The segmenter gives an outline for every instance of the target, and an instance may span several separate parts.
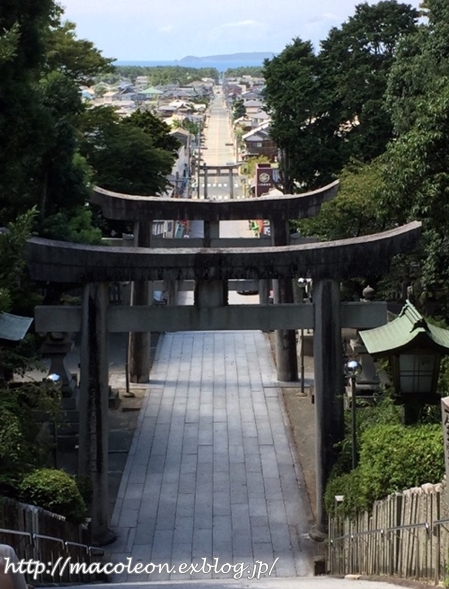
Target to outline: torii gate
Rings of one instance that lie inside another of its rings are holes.
[[[82,307],[36,307],[36,331],[81,331],[80,467],[83,472],[91,475],[94,485],[92,524],[94,540],[101,542],[108,536],[107,494],[108,478],[108,426],[107,419],[108,385],[107,332],[243,329],[278,329],[285,333],[300,328],[314,329],[315,397],[317,429],[317,521],[312,537],[318,538],[326,532],[326,517],[323,501],[324,488],[335,460],[335,444],[342,439],[343,417],[341,328],[347,326],[359,329],[376,327],[386,322],[386,306],[382,303],[340,303],[339,283],[342,279],[365,276],[368,259],[371,271],[386,273],[393,255],[415,249],[422,225],[416,222],[379,234],[331,242],[289,246],[281,243],[287,241],[287,220],[318,211],[323,198],[336,190],[331,184],[324,193],[232,201],[213,202],[137,197],[118,195],[97,189],[95,194],[104,197],[105,216],[120,215],[130,207],[134,219],[150,221],[157,218],[205,218],[210,230],[205,232],[205,241],[209,242],[220,220],[252,217],[271,218],[278,247],[215,249],[196,248],[162,249],[91,246],[34,238],[28,241],[27,257],[31,277],[37,280],[85,285]],[[161,280],[196,280],[195,305],[190,307],[108,307],[108,283],[122,281],[152,281]],[[227,305],[227,280],[232,279],[278,280],[284,297],[291,279],[307,275],[314,280],[313,304],[296,304],[281,297],[278,305]]]
[[[338,180],[322,188],[300,195],[284,195],[280,197],[265,197],[232,201],[216,201],[133,196],[116,193],[95,187],[91,201],[101,207],[104,216],[109,219],[134,222],[134,233],[137,237],[135,245],[150,247],[154,246],[151,225],[154,220],[204,220],[204,238],[201,245],[206,248],[211,247],[213,240],[220,240],[216,247],[227,247],[231,244],[219,239],[219,221],[231,220],[269,219],[271,227],[271,243],[274,247],[289,245],[289,220],[316,216],[319,212],[322,204],[334,198],[338,190],[339,184]],[[298,377],[295,331],[286,329],[282,330],[278,329],[276,333],[276,351],[278,380],[283,381],[296,381]],[[140,334],[131,339],[130,348],[130,367],[131,379],[139,381],[147,379],[149,368],[148,360],[149,334],[145,335]],[[293,290],[291,280],[280,279],[273,284],[275,303],[293,303]],[[152,298],[149,294],[148,285],[134,285],[133,294],[133,305],[149,304]],[[267,280],[261,279],[260,290],[265,293],[265,303],[268,299]],[[253,240],[244,240],[239,245],[255,246]],[[175,240],[171,240],[163,244],[170,247],[174,244]]]

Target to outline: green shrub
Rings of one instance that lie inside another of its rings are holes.
[[[365,430],[361,437],[361,449],[358,469],[348,473],[335,472],[327,484],[325,495],[325,503],[328,513],[333,514],[335,509],[335,495],[344,495],[344,500],[339,509],[342,514],[351,517],[357,511],[362,511],[370,508],[375,500],[382,499],[394,492],[421,485],[428,482],[433,483],[441,481],[444,474],[444,457],[442,429],[440,425],[427,424],[410,427],[391,424],[387,425],[376,425]]]
[[[369,405],[360,409],[357,409],[357,433],[358,437],[361,437],[365,431],[379,425],[402,425],[402,407],[394,404],[394,403],[388,391],[378,397],[374,405]]]
[[[332,478],[327,485],[324,498],[326,511],[331,515],[335,514],[337,509],[341,515],[352,516],[359,510],[364,509],[368,506],[363,506],[360,489],[360,476],[359,469],[347,473],[341,474]],[[335,495],[344,495],[344,501],[336,506]]]
[[[366,406],[361,406],[359,401],[356,415],[357,439],[357,455],[360,455],[361,440],[364,432],[373,427],[379,425],[400,425],[402,422],[402,408],[394,404],[388,392],[386,392],[377,398],[374,404],[370,404]],[[345,437],[338,445],[339,456],[332,473],[332,478],[351,471],[352,465],[352,421],[350,411],[345,411],[345,429],[346,433]]]
[[[1,467],[0,480],[12,480],[35,468],[48,466],[48,458],[51,453],[51,442],[39,418],[42,414],[47,415],[49,421],[57,421],[60,410],[60,393],[46,383],[27,383],[19,384],[13,383],[0,388],[0,463]]]
[[[443,435],[441,425],[427,424],[411,427],[396,425],[376,426],[366,431],[362,437],[360,461],[360,483],[362,496],[366,502],[371,503],[392,493],[429,482],[434,483],[439,482],[444,474],[444,462]]]
[[[21,500],[38,506],[63,516],[73,523],[82,523],[85,519],[87,511],[85,503],[79,491],[74,479],[68,474],[61,470],[49,469],[38,469],[25,476],[20,485]]]

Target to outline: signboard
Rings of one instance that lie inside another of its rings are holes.
[[[267,193],[273,186],[273,170],[270,164],[258,164],[256,170],[256,189],[255,196],[258,197],[262,195]]]

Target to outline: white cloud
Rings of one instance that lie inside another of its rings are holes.
[[[242,20],[244,21],[240,21],[232,23],[226,23],[220,26],[220,28],[227,28],[246,27],[252,27],[250,28],[259,27],[265,27],[264,23],[252,20]]]
[[[174,29],[173,25],[169,24],[170,25],[163,26],[158,29],[159,31],[163,33],[167,33],[173,31]]]

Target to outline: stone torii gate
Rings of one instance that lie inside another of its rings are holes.
[[[219,238],[219,221],[229,220],[268,219],[271,226],[271,243],[274,247],[289,245],[289,220],[316,216],[319,212],[322,204],[335,197],[340,182],[336,181],[320,189],[300,195],[284,195],[280,197],[266,197],[233,201],[220,201],[177,199],[157,197],[141,197],[116,193],[96,187],[91,201],[100,206],[106,218],[134,223],[135,245],[146,247],[153,247],[152,222],[156,220],[200,220],[204,222],[204,238],[200,246],[207,248],[212,246],[213,241],[220,240],[216,247],[228,247],[232,244]],[[277,329],[275,336],[278,380],[283,381],[298,381],[298,372],[296,348],[296,332],[291,329]],[[131,381],[147,381],[149,370],[149,348],[150,334],[134,334],[131,339],[129,361]],[[277,279],[273,285],[275,303],[293,303],[293,289],[291,280]],[[132,302],[136,305],[149,304],[152,298],[148,284],[133,284]],[[268,280],[262,279],[259,284],[259,290],[266,295],[261,298],[268,302]],[[254,247],[254,239],[238,241],[238,246],[248,245]],[[163,247],[171,247],[175,240],[166,240]],[[205,297],[203,286],[199,288]]]
[[[335,444],[342,439],[343,411],[341,392],[343,382],[341,328],[347,326],[361,329],[379,326],[386,322],[386,309],[383,303],[340,303],[339,284],[342,279],[365,276],[367,259],[371,270],[380,274],[387,271],[392,256],[415,249],[419,237],[421,224],[414,222],[387,232],[359,238],[313,244],[274,247],[215,249],[196,248],[162,249],[91,246],[34,238],[27,241],[28,268],[34,280],[85,285],[82,307],[36,307],[36,331],[41,332],[62,331],[81,332],[80,469],[91,476],[94,487],[92,526],[94,540],[101,544],[108,536],[107,492],[108,482],[108,375],[107,332],[243,329],[276,329],[289,331],[299,328],[314,329],[315,399],[317,430],[317,521],[313,537],[317,538],[326,532],[326,517],[323,501],[323,492],[335,459]],[[188,307],[108,307],[108,283],[122,281],[154,281],[159,280],[194,280],[196,284],[195,305]],[[229,279],[276,280],[287,283],[300,276],[310,276],[314,282],[313,304],[293,304],[292,300],[276,305],[227,305],[227,283]],[[275,199],[257,199],[253,206],[260,218],[272,217],[277,235],[286,236],[286,220],[290,215],[294,199],[287,197],[284,206]],[[161,206],[149,207],[144,198],[125,197],[139,211],[137,218],[150,220],[160,216]],[[207,218],[212,226],[225,210],[233,218],[227,202],[218,204],[200,201],[194,205],[210,208]],[[174,218],[184,218],[189,203],[177,200],[166,204]],[[123,207],[122,199],[110,198],[111,213]],[[319,206],[312,194],[309,198],[309,211]]]

